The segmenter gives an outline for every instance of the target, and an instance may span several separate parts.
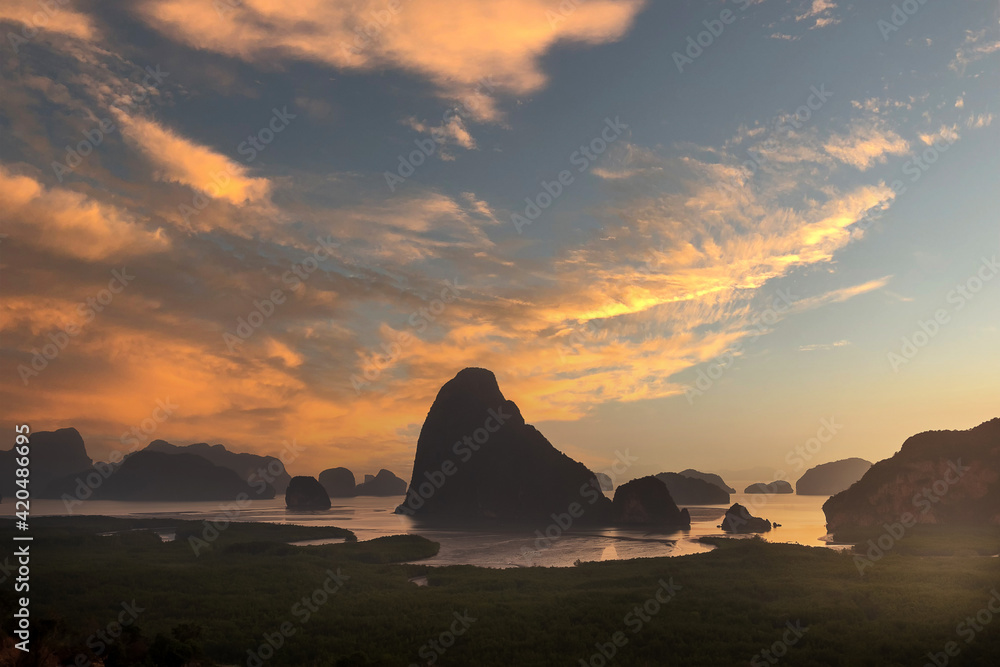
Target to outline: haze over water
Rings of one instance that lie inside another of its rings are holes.
[[[389,535],[420,534],[441,544],[440,553],[421,563],[438,566],[464,564],[488,567],[570,566],[576,561],[598,561],[683,555],[708,551],[713,547],[698,542],[700,537],[724,535],[718,527],[727,505],[689,507],[692,518],[691,530],[652,533],[642,529],[571,527],[565,531],[558,531],[549,524],[508,529],[449,530],[419,526],[412,518],[392,513],[402,497],[372,497],[336,498],[330,511],[307,512],[287,510],[283,495],[269,500],[252,500],[245,508],[234,510],[235,504],[228,502],[152,502],[84,501],[73,507],[73,516],[96,515],[119,517],[164,518],[162,537],[171,539],[171,519],[202,520],[225,525],[226,521],[261,522],[318,526],[336,526],[352,530],[360,541]],[[811,546],[830,546],[822,539],[826,532],[822,505],[827,498],[822,496],[732,494],[731,501],[746,505],[752,513],[782,525],[764,536],[768,541],[795,543]],[[37,516],[70,514],[62,500],[39,500],[32,502],[33,514]],[[13,516],[13,504],[0,506],[0,516]],[[554,539],[544,539],[547,529]]]

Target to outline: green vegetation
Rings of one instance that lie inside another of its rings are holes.
[[[884,529],[878,530],[867,529],[863,530],[843,531],[837,535],[838,539],[848,543],[856,543],[855,550],[862,554],[870,549],[869,539],[878,544],[880,537],[883,545],[888,544],[888,537],[893,538],[891,550],[896,553],[906,555],[939,556],[967,556],[971,555],[992,556],[1000,553],[1000,527],[974,527],[919,524],[904,530],[900,538]]]
[[[809,628],[781,660],[782,665],[921,665],[952,640],[962,649],[949,665],[997,664],[1000,653],[1000,617],[966,643],[956,626],[985,607],[1000,579],[1000,559],[968,555],[914,556],[922,543],[935,550],[935,540],[916,531],[859,575],[854,553],[765,542],[760,539],[715,539],[716,551],[691,556],[590,563],[571,568],[486,569],[468,566],[435,567],[404,563],[436,553],[437,545],[415,535],[317,546],[289,546],[288,541],[350,536],[341,529],[233,523],[198,557],[183,539],[164,544],[148,529],[169,527],[200,532],[201,524],[162,520],[124,520],[84,517],[33,519],[31,609],[44,646],[69,664],[79,652],[96,659],[87,638],[119,617],[124,602],[143,608],[136,621],[103,652],[109,665],[247,664],[249,650],[257,652],[268,634],[283,644],[264,665],[324,666],[425,664],[435,654],[437,665],[579,665],[620,630],[628,640],[611,665],[750,665],[759,653],[781,639],[789,621]],[[635,632],[635,610],[662,588],[661,580],[678,586],[676,595]],[[458,613],[476,619],[442,655],[431,651],[428,644],[453,627]],[[11,618],[5,614],[0,664],[11,655]],[[14,608],[11,587],[3,586],[0,607]],[[0,522],[0,540],[10,545],[11,522]],[[310,611],[302,598],[327,599]],[[407,580],[426,575],[429,585],[420,588]],[[281,638],[282,623],[294,632]],[[102,538],[97,532],[126,531]]]

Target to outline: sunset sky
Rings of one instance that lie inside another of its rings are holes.
[[[305,449],[288,467],[301,475],[343,464],[361,475],[386,467],[408,478],[419,427],[439,387],[466,365],[492,369],[502,389],[558,448],[598,470],[629,448],[636,475],[690,467],[719,471],[761,466],[786,467],[786,458],[831,419],[840,425],[809,465],[855,455],[878,461],[920,430],[968,428],[999,415],[1000,235],[1000,5],[994,0],[905,3],[912,16],[887,1],[644,2],[640,0],[379,0],[363,1],[181,0],[48,3],[5,0],[0,6],[0,313],[2,427],[28,421],[36,431],[75,425],[96,459],[106,459],[130,429],[151,426],[141,440],[224,443],[229,449],[277,454],[292,440]]]

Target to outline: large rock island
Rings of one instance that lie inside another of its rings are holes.
[[[407,486],[406,481],[398,477],[390,471],[382,468],[375,476],[367,475],[365,481],[357,486],[355,490],[355,495],[362,496],[385,496],[404,495],[407,490]]]
[[[355,477],[352,471],[343,467],[337,467],[324,470],[319,475],[318,480],[331,498],[338,497],[352,497],[356,495],[356,484]]]
[[[721,525],[722,529],[726,532],[739,533],[754,533],[767,532],[772,529],[772,523],[768,520],[758,517],[753,516],[746,507],[738,503],[731,506],[726,512]]]
[[[602,472],[595,472],[595,479],[597,483],[602,491],[612,491],[614,487],[613,481],[610,476]]]
[[[229,451],[226,447],[220,444],[210,445],[206,443],[198,443],[185,446],[174,445],[163,440],[154,440],[143,450],[174,454],[184,453],[198,455],[216,465],[231,469],[242,479],[256,488],[261,488],[263,483],[272,486],[278,494],[283,494],[291,478],[285,469],[283,462],[276,457]]]
[[[745,494],[792,494],[793,490],[789,482],[782,480],[775,480],[769,483],[765,483],[761,482],[752,484],[743,489]]]
[[[75,428],[63,428],[55,431],[38,431],[30,435],[30,489],[33,497],[41,497],[41,493],[50,482],[61,477],[87,469],[92,465],[92,461],[86,450],[83,438]],[[0,451],[0,496],[15,496],[17,488],[15,473],[15,449]]]
[[[730,499],[729,493],[712,483],[704,480],[686,476],[682,474],[670,472],[664,472],[654,476],[664,483],[669,490],[674,502],[684,505],[728,504]]]
[[[291,479],[285,494],[286,508],[296,510],[326,510],[331,508],[332,504],[330,498],[322,484],[315,478],[307,476],[296,476]]]
[[[259,492],[230,469],[214,465],[200,456],[185,453],[175,454],[143,450],[127,456],[119,465],[103,464],[56,479],[47,484],[40,496],[48,498],[60,498],[68,502],[76,500],[163,501],[235,501],[244,495],[248,498],[274,498],[274,487],[266,486],[263,492]]]
[[[691,469],[685,469],[679,473],[684,476],[699,479],[713,484],[730,494],[736,493],[735,489],[727,484],[720,475],[712,473],[706,473]]]
[[[881,530],[884,524],[945,524],[951,526],[1000,526],[1000,417],[965,431],[929,431],[908,438],[894,456],[873,465],[856,484],[828,499],[823,506],[829,532],[843,537],[867,530]]]
[[[806,471],[796,483],[796,495],[823,495],[830,496],[847,489],[864,475],[873,464],[869,461],[858,458],[850,458],[818,465]]]
[[[526,423],[517,406],[503,396],[493,372],[480,368],[465,368],[441,388],[424,422],[418,439],[412,476],[406,498],[396,511],[425,519],[480,521],[484,519],[551,523],[553,515],[575,514],[573,522],[608,522],[611,518],[611,502],[603,495],[592,471],[558,450],[534,427]]]
[[[687,509],[680,510],[675,503],[666,485],[658,477],[649,476],[632,480],[616,489],[613,504],[615,523],[622,525],[645,525],[676,528],[690,528],[690,516]]]

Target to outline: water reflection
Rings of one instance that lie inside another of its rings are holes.
[[[397,497],[334,498],[335,505],[326,511],[288,511],[280,498],[250,502],[247,507],[234,511],[231,502],[205,502],[187,503],[87,501],[76,507],[76,514],[127,517],[152,517],[200,520],[258,521],[285,524],[342,526],[354,532],[360,541],[396,534],[420,534],[441,544],[439,555],[421,562],[433,565],[470,564],[491,567],[572,566],[575,561],[596,561],[682,555],[710,550],[711,546],[699,542],[700,537],[724,535],[718,527],[727,506],[689,507],[693,525],[688,531],[656,532],[622,528],[569,530],[553,539],[544,537],[545,526],[526,525],[506,530],[469,526],[463,530],[416,522],[412,518],[391,512],[400,501]],[[786,495],[750,498],[736,493],[731,501],[748,505],[753,513],[783,525],[764,536],[769,541],[798,543],[813,546],[825,546],[825,518],[821,509],[824,497]],[[33,515],[66,515],[65,507],[60,500],[36,500],[32,505]],[[13,504],[0,506],[0,515],[13,515]],[[160,539],[172,539],[165,530]]]

